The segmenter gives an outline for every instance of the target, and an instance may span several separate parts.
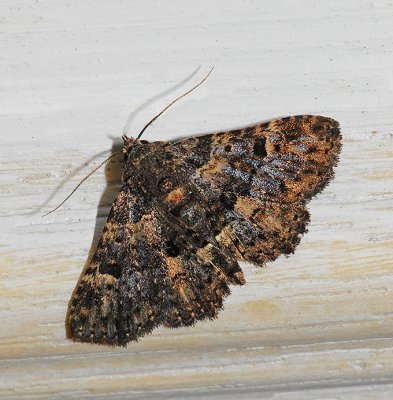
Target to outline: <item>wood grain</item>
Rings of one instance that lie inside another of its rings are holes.
[[[393,394],[393,229],[393,56],[392,1],[250,1],[226,1],[189,3],[178,0],[167,2],[43,1],[18,0],[0,3],[0,133],[0,211],[2,231],[0,238],[0,397],[5,399],[66,398],[88,399],[109,398],[169,398],[332,399],[390,399]],[[234,288],[219,319],[179,330],[158,329],[151,335],[123,350],[67,341],[64,323],[67,303],[79,275],[100,234],[119,182],[120,166],[118,159],[96,174],[57,212],[42,219],[41,214],[59,203],[92,166],[96,165],[119,144],[123,131],[135,136],[148,120],[174,98],[195,84],[214,65],[215,71],[206,83],[151,126],[144,136],[147,140],[167,139],[229,129],[292,114],[323,114],[341,122],[344,145],[335,181],[310,204],[312,225],[293,257],[279,259],[262,270],[245,265],[246,286]]]

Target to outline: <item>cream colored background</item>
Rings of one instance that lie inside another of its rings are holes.
[[[0,2],[0,185],[1,203],[0,268],[0,397],[9,399],[56,398],[94,399],[105,398],[187,398],[317,399],[390,399],[393,395],[393,264],[392,259],[393,237],[393,2],[360,0],[230,1],[29,1],[18,0]],[[157,329],[153,334],[123,350],[75,343],[65,339],[64,321],[67,303],[82,268],[101,231],[118,184],[119,166],[115,163],[95,174],[60,210],[43,219],[41,214],[59,203],[91,168],[98,164],[125,131],[134,136],[156,112],[203,77],[212,65],[216,67],[208,82],[161,117],[145,134],[145,140],[166,139],[233,128],[292,114],[313,113],[333,117],[341,122],[344,145],[335,181],[311,203],[312,224],[294,256],[279,259],[263,270],[244,265],[247,285],[234,289],[218,319],[180,330]]]

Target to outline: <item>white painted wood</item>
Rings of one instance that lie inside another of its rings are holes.
[[[187,398],[316,399],[391,399],[393,394],[393,317],[392,313],[393,183],[393,4],[391,0],[273,1],[89,1],[38,1],[16,0],[0,2],[0,210],[2,233],[0,237],[0,397],[9,399],[56,398]],[[201,79],[212,65],[216,67],[208,82],[161,117],[145,134],[147,140],[166,139],[237,127],[290,114],[315,113],[333,117],[341,122],[344,146],[335,181],[311,203],[312,223],[294,256],[279,259],[262,270],[245,265],[247,285],[234,289],[218,319],[180,330],[157,329],[153,334],[123,350],[73,343],[65,338],[64,322],[67,303],[92,246],[97,241],[118,186],[119,164],[113,164],[93,176],[60,210],[42,219],[41,214],[59,203],[90,169],[84,165],[91,160],[97,165],[125,131],[135,136],[147,121],[166,104]]]

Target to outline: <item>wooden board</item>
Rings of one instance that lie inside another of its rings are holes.
[[[40,1],[14,0],[0,3],[0,158],[1,227],[0,244],[0,397],[6,399],[64,398],[87,399],[156,398],[281,399],[390,399],[393,395],[393,172],[393,3],[389,1],[224,1],[191,3],[178,0],[156,2],[90,1]],[[167,139],[234,128],[287,115],[309,113],[330,116],[341,122],[344,145],[335,181],[310,204],[313,222],[293,257],[281,258],[262,270],[245,264],[246,286],[234,289],[218,319],[179,330],[156,329],[151,335],[125,349],[73,343],[65,338],[65,313],[72,290],[87,259],[98,240],[112,200],[119,187],[120,165],[117,161],[93,175],[60,210],[42,219],[41,215],[59,203],[92,167],[119,145],[123,131],[134,137],[149,119],[173,99],[200,80],[213,65],[216,69],[206,83],[155,122],[144,135],[147,140]]]

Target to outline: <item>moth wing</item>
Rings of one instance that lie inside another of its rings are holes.
[[[220,243],[224,244],[242,259],[261,265],[267,261],[274,260],[279,255],[292,253],[306,229],[309,218],[305,203],[324,188],[332,178],[341,148],[341,137],[338,123],[334,120],[326,117],[304,115],[285,118],[237,130],[190,138],[172,143],[178,154],[178,168],[188,171],[191,181],[205,197],[206,204],[210,204],[217,221],[217,226],[222,232],[216,237]]]
[[[89,265],[82,275],[70,301],[68,321],[69,336],[78,341],[125,346],[130,340],[136,340],[164,322],[168,326],[193,325],[198,319],[213,318],[222,307],[224,297],[229,294],[227,278],[220,269],[213,264],[207,252],[203,257],[187,239],[186,235],[179,235],[160,212],[135,185],[124,184],[114,202],[96,251]]]

